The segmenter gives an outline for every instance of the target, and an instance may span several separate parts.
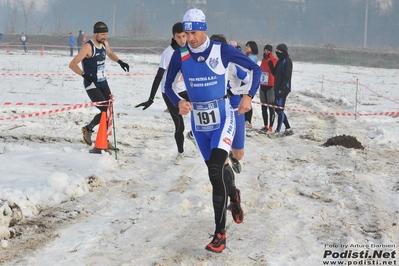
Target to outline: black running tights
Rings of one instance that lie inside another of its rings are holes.
[[[91,101],[94,102],[106,101],[110,99],[110,95],[111,93],[110,89],[108,85],[105,86],[92,89],[90,89],[86,91]],[[100,123],[101,116],[101,112],[107,111],[107,107],[106,104],[101,104],[104,106],[95,106],[101,111],[100,113],[94,116],[92,120],[89,124],[90,129],[92,129],[97,125]]]
[[[216,232],[220,232],[221,230],[225,230],[226,220],[226,215],[228,194],[234,189],[235,191],[230,175],[224,174],[225,170],[225,161],[228,155],[227,151],[217,148],[216,148],[211,151],[210,159],[204,163],[207,163],[209,177],[213,189],[212,196],[214,211],[214,215],[216,228]]]
[[[184,152],[184,133],[185,127],[184,123],[183,116],[179,114],[179,110],[178,107],[174,106],[173,104],[165,93],[162,93],[163,98],[168,109],[171,117],[174,123],[175,128],[175,132],[174,136],[178,150],[179,154]]]

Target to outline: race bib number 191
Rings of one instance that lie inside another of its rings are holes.
[[[217,101],[209,101],[211,102],[199,103],[193,103],[193,110],[195,126],[195,130],[204,132],[208,131],[212,131],[218,129],[220,126],[220,114]]]

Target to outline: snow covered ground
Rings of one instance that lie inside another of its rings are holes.
[[[122,150],[116,155],[88,153],[90,148],[82,144],[80,130],[97,112],[95,107],[84,108],[23,119],[22,115],[59,108],[48,104],[85,104],[89,100],[82,87],[82,79],[67,68],[71,59],[66,52],[45,51],[45,55],[12,53],[0,51],[0,68],[1,92],[0,116],[0,265],[265,265],[277,266],[292,265],[340,265],[396,265],[399,242],[399,116],[399,70],[327,65],[294,62],[293,89],[287,100],[287,115],[295,132],[293,136],[273,139],[252,132],[248,133],[242,173],[236,176],[236,182],[241,191],[245,216],[244,224],[238,225],[228,218],[227,247],[220,255],[204,250],[214,229],[210,182],[202,159],[192,143],[185,142],[185,158],[182,165],[173,165],[176,149],[173,137],[174,128],[159,91],[154,104],[148,110],[134,109],[134,105],[148,99],[150,88],[158,66],[159,55],[117,54],[131,66],[130,75],[125,75],[119,65],[108,60],[106,67],[110,86],[115,96],[115,118],[117,145]],[[328,138],[345,134],[355,137],[366,149],[350,149],[339,146],[323,147]],[[253,124],[256,129],[262,126],[260,105],[254,104]],[[355,111],[365,115],[383,111],[397,113],[393,116],[351,116]],[[189,130],[188,116],[185,130]]]

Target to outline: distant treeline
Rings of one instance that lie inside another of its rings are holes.
[[[171,36],[171,27],[175,22],[180,21],[187,10],[194,7],[202,9],[206,14],[209,34],[222,33],[230,40],[246,41],[251,40],[276,43],[284,42],[289,44],[351,46],[396,50],[399,46],[399,36],[398,32],[399,20],[399,1],[395,0],[225,0],[84,0],[48,0],[44,6],[38,6],[40,2],[33,0],[13,1],[14,5],[7,1],[5,5],[0,8],[0,32],[7,33],[42,33],[65,34],[72,32],[76,33],[80,30],[90,34],[94,23],[101,20],[108,24],[111,36],[154,37],[165,38]]]

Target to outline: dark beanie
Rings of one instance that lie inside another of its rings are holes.
[[[103,22],[100,21],[96,23],[93,27],[93,33],[106,33],[108,32],[108,28],[106,24]]]
[[[172,34],[175,35],[177,33],[182,33],[183,31],[183,27],[181,22],[178,22],[174,24],[172,28]]]
[[[273,47],[269,44],[267,44],[266,46],[265,44],[264,50],[267,50],[271,52],[273,51]]]
[[[286,44],[282,43],[276,46],[278,47],[276,49],[281,51],[282,53],[286,54],[288,53],[288,49]]]

